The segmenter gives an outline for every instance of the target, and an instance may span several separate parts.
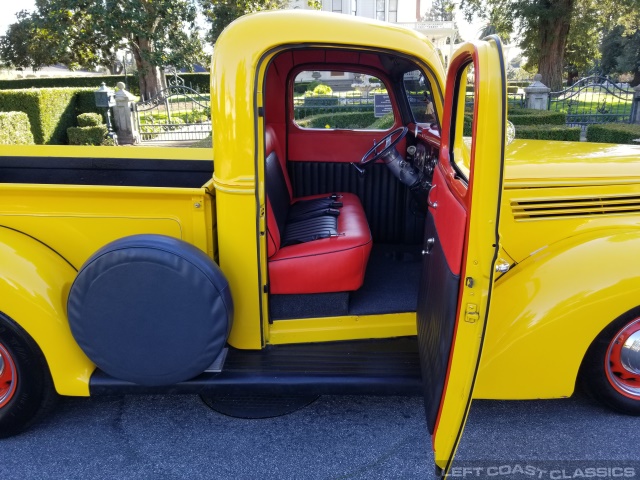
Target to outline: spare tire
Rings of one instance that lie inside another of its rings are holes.
[[[72,334],[83,351],[96,366],[113,377],[143,385],[154,386],[168,385],[187,380],[201,373],[212,364],[224,346],[232,325],[233,305],[228,283],[220,269],[204,252],[181,240],[161,235],[136,235],[116,240],[97,251],[81,268],[71,288],[68,300],[68,316]]]

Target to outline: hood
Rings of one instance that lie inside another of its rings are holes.
[[[553,186],[579,186],[625,184],[640,183],[640,145],[623,145],[580,142],[568,142],[537,140],[515,140],[505,151],[505,188],[519,188]]]

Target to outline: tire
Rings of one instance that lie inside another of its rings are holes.
[[[628,415],[640,416],[640,308],[636,308],[618,318],[604,329],[596,338],[587,351],[580,373],[581,381],[586,391],[594,398],[609,408]]]
[[[195,246],[175,238],[152,234],[123,237],[106,245],[85,262],[71,287],[67,304],[69,326],[76,342],[91,361],[102,371],[115,378],[146,386],[167,386],[194,378],[208,368],[215,360],[225,346],[231,328],[233,316],[233,303],[227,280],[215,262]]]
[[[46,361],[40,349],[23,329],[8,317],[0,312],[0,438],[6,438],[17,434],[26,429],[52,408],[57,397]]]

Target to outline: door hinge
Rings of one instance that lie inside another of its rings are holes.
[[[469,323],[474,323],[478,321],[479,317],[478,308],[476,304],[470,304],[472,303],[468,304],[467,305],[465,313],[465,321]]]

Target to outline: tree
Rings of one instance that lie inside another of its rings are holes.
[[[10,25],[5,35],[0,38],[0,56],[4,65],[19,68],[30,68],[37,70],[48,64],[49,60],[50,45],[46,45],[45,40],[39,33],[34,20],[29,12],[25,11],[21,11],[17,15],[18,22]]]
[[[226,26],[236,19],[243,15],[259,11],[279,9],[286,7],[289,3],[288,0],[199,0],[206,20],[211,24],[211,28],[207,35],[207,40],[214,44]],[[308,3],[312,6],[317,7],[317,2],[312,0]]]
[[[604,74],[616,73],[620,74],[629,72],[633,74],[632,86],[640,85],[640,34],[638,30],[640,23],[640,11],[628,3],[620,6],[609,16],[611,26],[605,33],[600,50],[602,55],[601,67]]]
[[[597,61],[600,57],[599,47],[600,33],[602,26],[602,21],[597,0],[577,0],[577,4],[573,16],[565,50],[564,68],[567,74],[567,84],[572,85],[579,76],[584,76],[595,66]]]
[[[132,52],[139,74],[140,91],[144,98],[149,98],[157,94],[163,87],[161,67],[171,65],[180,68],[191,68],[193,64],[203,60],[204,56],[198,28],[196,24],[197,8],[196,0],[37,0],[35,13],[18,18],[18,22],[12,25],[0,44],[0,53],[5,60],[13,65],[27,65],[35,69],[47,64],[62,63],[72,67],[114,66],[118,49],[126,49]],[[30,32],[31,36],[25,40],[20,32]]]
[[[491,23],[501,30],[502,35],[510,35],[513,31],[517,30],[520,36],[519,46],[523,49],[529,61],[529,66],[537,66],[543,77],[543,82],[553,89],[559,89],[562,85],[562,74],[564,62],[565,49],[576,0],[463,0],[461,6],[468,20],[475,16],[489,20],[489,16],[493,16]]]

